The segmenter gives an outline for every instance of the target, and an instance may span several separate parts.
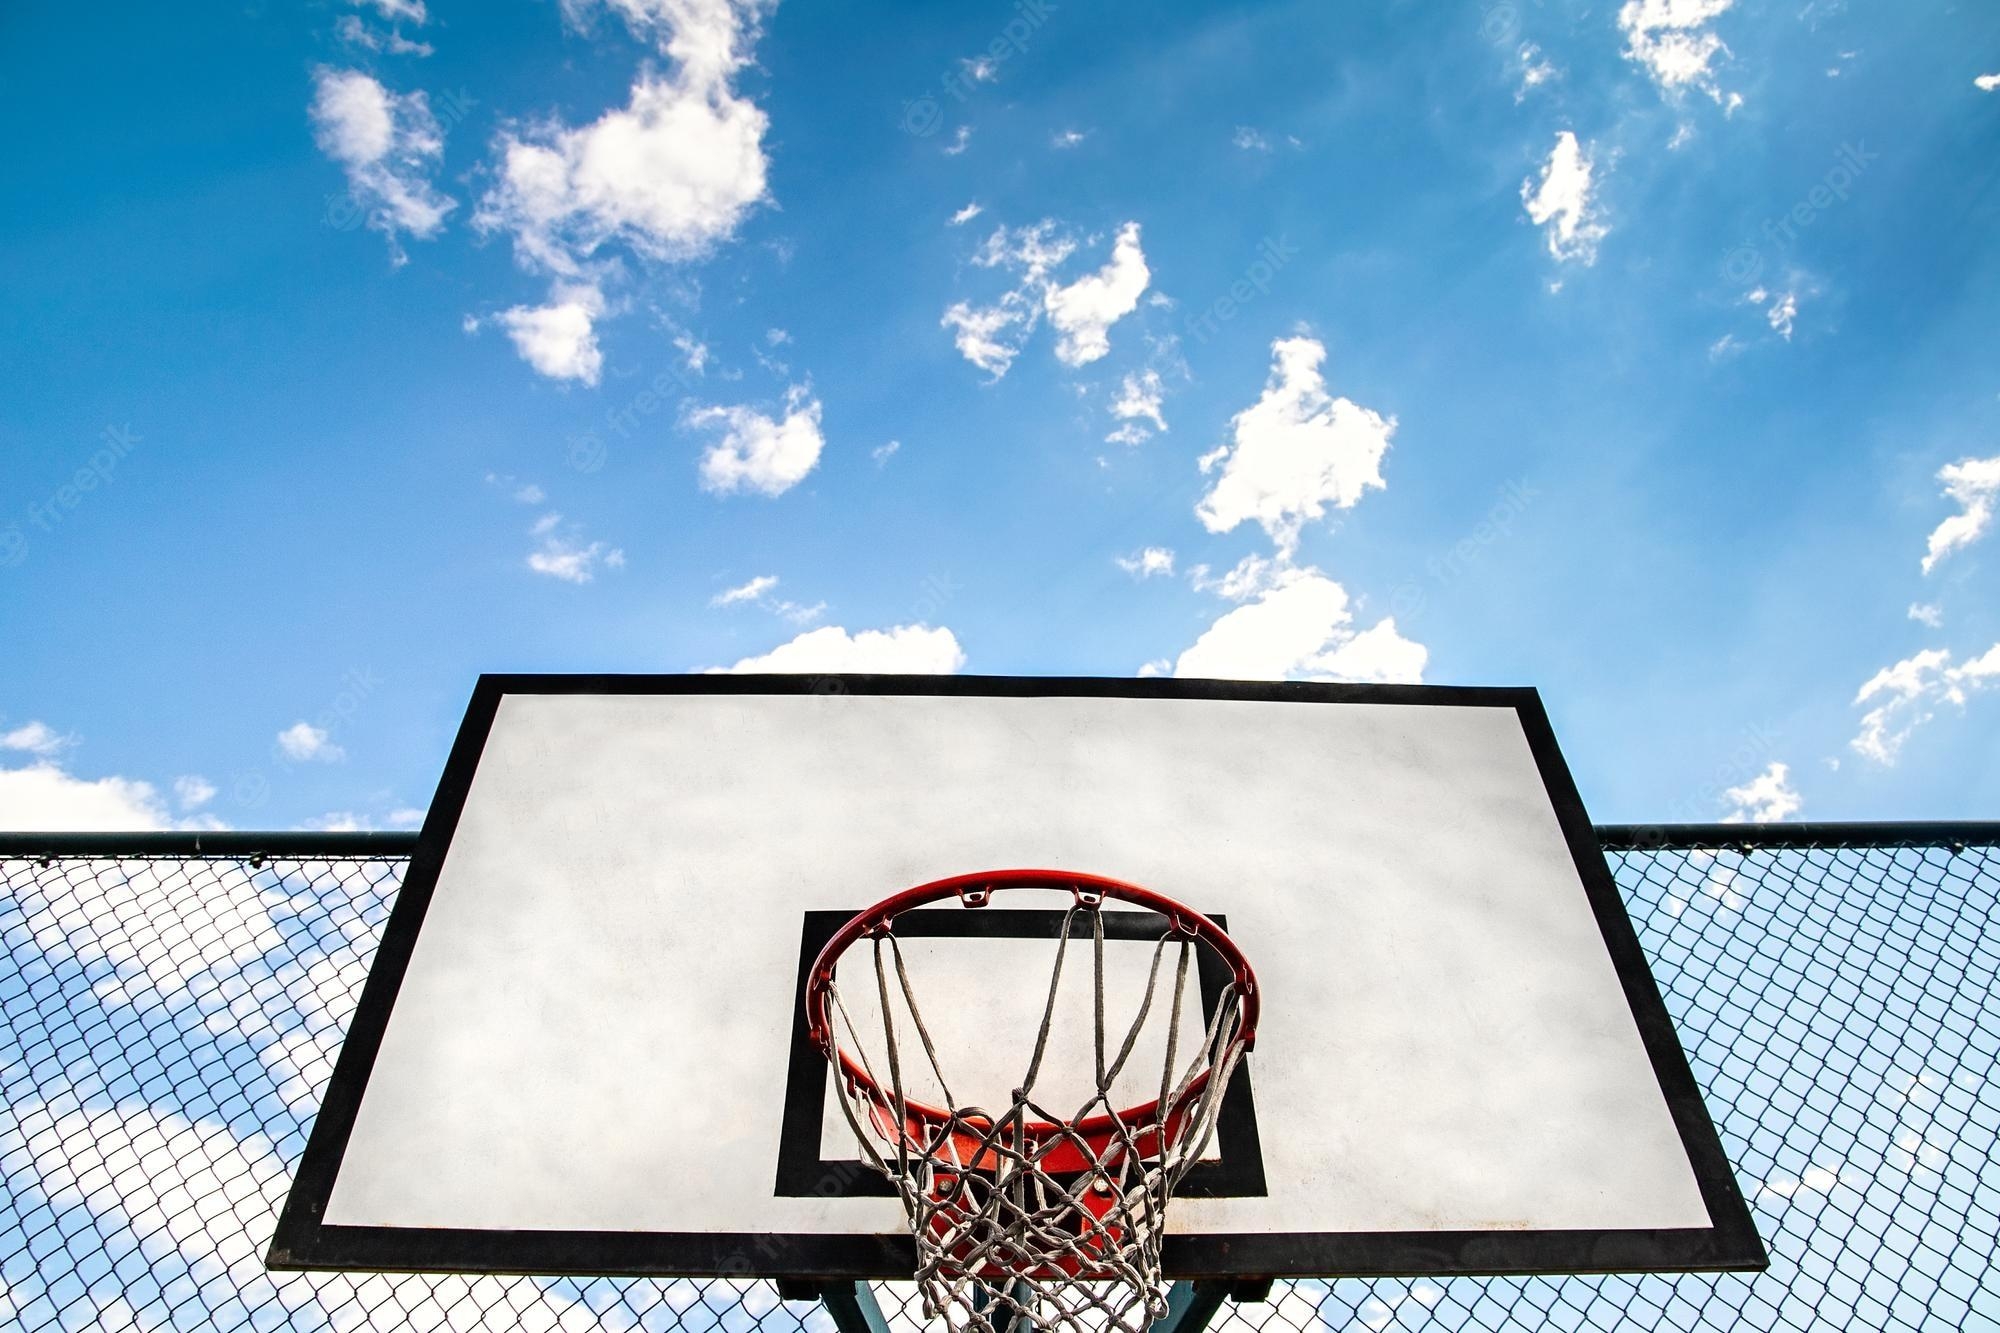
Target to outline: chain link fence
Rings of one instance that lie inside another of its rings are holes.
[[[226,848],[107,838],[0,842],[0,1014],[0,1329],[679,1330],[776,1333],[832,1327],[819,1306],[781,1301],[771,1283],[266,1273],[261,1259],[399,882],[408,840],[238,838]],[[1994,825],[1944,829],[1819,826],[1809,829],[1604,829],[1608,857],[1773,1260],[1767,1274],[1279,1283],[1267,1303],[1226,1306],[1215,1325],[1239,1333],[1318,1329],[2000,1329],[2000,1200],[1996,896],[2000,894],[2000,844]],[[916,1327],[915,1299],[906,1284],[880,1284],[877,1297],[898,1330]]]

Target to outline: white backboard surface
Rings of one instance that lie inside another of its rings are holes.
[[[279,1234],[276,1264],[859,1275],[891,1267],[908,1240],[899,1205],[861,1172],[820,1062],[802,1079],[796,1053],[800,966],[832,923],[913,884],[984,868],[1055,866],[1136,882],[1221,919],[1257,970],[1264,1012],[1231,1137],[1210,1150],[1213,1190],[1172,1205],[1168,1267],[1209,1274],[1741,1266],[1741,1205],[1624,921],[1532,692],[1019,680],[498,677],[481,682]],[[1043,939],[944,938],[909,943],[925,1015],[959,1085],[1009,1087],[1025,1064],[1054,946]],[[1130,939],[1107,948],[1112,977],[1136,987],[1151,949]],[[1057,1035],[1054,1079],[1083,1083],[1089,1044]]]

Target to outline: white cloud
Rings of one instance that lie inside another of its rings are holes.
[[[766,113],[732,86],[738,73],[750,63],[761,5],[719,0],[608,0],[638,36],[653,41],[672,65],[666,73],[648,65],[635,79],[626,104],[579,128],[551,121],[503,132],[497,182],[482,201],[475,222],[483,230],[506,230],[524,265],[561,276],[582,276],[588,261],[606,244],[618,240],[648,260],[679,261],[701,257],[732,235],[746,214],[767,196]],[[573,21],[589,7],[585,2],[564,6]]]
[[[956,227],[966,224],[982,214],[984,210],[982,206],[975,201],[968,203],[953,214],[949,220],[948,225]]]
[[[366,216],[367,225],[388,237],[394,263],[405,261],[398,238],[405,233],[422,240],[436,234],[457,202],[438,191],[428,176],[441,162],[445,136],[422,91],[396,95],[361,70],[315,70],[315,98],[309,110],[319,148],[344,169],[352,201]]]
[[[996,306],[976,307],[965,301],[956,302],[944,312],[940,325],[954,330],[954,345],[965,359],[997,380],[1006,375],[1035,321],[1035,310],[1010,291]]]
[[[1256,520],[1285,554],[1295,548],[1303,522],[1320,518],[1328,507],[1352,508],[1368,488],[1385,488],[1379,467],[1397,423],[1344,397],[1329,397],[1321,371],[1326,348],[1313,338],[1298,336],[1273,342],[1273,367],[1260,400],[1232,418],[1232,442],[1202,457],[1204,472],[1221,465],[1221,474],[1195,510],[1210,532],[1227,532],[1246,520]]]
[[[722,607],[742,602],[758,600],[768,591],[777,586],[779,579],[774,575],[759,575],[741,585],[727,589],[710,599],[710,607]]]
[[[1163,432],[1168,429],[1161,410],[1164,390],[1161,378],[1156,371],[1149,369],[1141,373],[1125,375],[1111,406],[1111,413],[1125,424],[1106,437],[1107,441],[1131,444],[1142,442],[1155,430]]]
[[[383,18],[390,21],[405,20],[421,27],[427,20],[427,8],[425,0],[351,0],[357,7],[372,8]]]
[[[1140,244],[1140,228],[1136,222],[1127,222],[1120,228],[1109,260],[1101,270],[1066,287],[1049,287],[1044,302],[1049,319],[1059,334],[1055,355],[1066,365],[1077,368],[1103,357],[1109,352],[1108,331],[1113,324],[1136,309],[1151,277]]]
[[[1816,294],[1817,289],[1810,281],[1801,277],[1783,290],[1774,290],[1758,285],[1745,294],[1744,300],[1750,304],[1762,307],[1765,321],[1773,332],[1786,341],[1791,341],[1802,298]]]
[[[956,130],[952,141],[948,144],[943,146],[942,151],[945,155],[955,156],[964,153],[967,149],[974,130],[970,125],[960,125]]]
[[[867,630],[851,635],[840,626],[827,626],[808,631],[763,655],[745,658],[723,671],[730,673],[808,673],[829,672],[951,674],[963,667],[966,658],[950,629],[907,624],[885,630]]]
[[[1941,605],[1935,604],[1912,603],[1907,610],[1908,618],[1933,629],[1941,628],[1943,623],[1943,613]]]
[[[789,379],[791,374],[789,365],[769,352],[764,347],[752,343],[751,354],[759,365],[774,379]],[[741,376],[724,376],[733,379]]]
[[[1239,560],[1236,565],[1219,577],[1213,577],[1207,564],[1198,564],[1188,571],[1189,583],[1198,591],[1214,593],[1228,600],[1241,602],[1277,586],[1290,566],[1283,561],[1252,553]]]
[[[1363,632],[1354,632],[1346,590],[1315,569],[1290,569],[1256,599],[1222,615],[1175,661],[1175,676],[1235,679],[1287,679],[1420,682],[1428,650],[1398,634],[1393,618],[1385,618]]]
[[[892,439],[871,451],[871,459],[876,463],[878,467],[883,465],[901,448],[901,441]]]
[[[1267,153],[1271,151],[1271,146],[1267,138],[1252,126],[1238,126],[1232,138],[1233,145],[1240,150]]]
[[[1720,103],[1724,100],[1711,67],[1718,56],[1728,55],[1728,49],[1709,24],[1733,7],[1734,0],[1627,0],[1618,13],[1617,23],[1627,40],[1624,57],[1643,66],[1663,92],[1674,97],[1688,87],[1698,88]],[[1730,95],[1734,104],[1740,104],[1740,98]]]
[[[1945,466],[1936,476],[1944,484],[1944,494],[1961,506],[1960,512],[1945,519],[1929,535],[1927,553],[1921,563],[1922,572],[1928,574],[1946,556],[1975,542],[1987,531],[1993,520],[1996,499],[2000,499],[2000,455],[1985,459],[1967,459]]]
[[[1802,796],[1790,785],[1787,764],[1773,761],[1761,774],[1746,784],[1728,789],[1722,794],[1734,809],[1723,818],[1722,823],[1741,823],[1746,821],[1761,824],[1781,821],[1798,812],[1803,806]]]
[[[328,730],[302,720],[276,734],[276,742],[281,752],[293,761],[336,762],[345,758],[345,749],[332,741]]]
[[[792,339],[788,331],[779,327],[773,327],[766,330],[765,339],[767,345],[774,347],[790,343]]]
[[[1791,340],[1798,308],[1798,293],[1788,291],[1772,301],[1766,315],[1768,325],[1786,341]]]
[[[177,822],[170,817],[168,800],[149,782],[115,776],[90,779],[78,777],[62,768],[55,757],[75,740],[35,720],[0,734],[0,749],[33,755],[33,762],[22,768],[0,768],[0,831],[82,831],[154,830],[174,827],[216,829],[228,827],[213,814],[193,813],[214,798],[218,789],[202,777],[190,775],[177,778],[171,786],[183,818]]]
[[[1427,647],[1399,635],[1393,617],[1386,617],[1374,625],[1343,641],[1336,634],[1330,650],[1308,665],[1333,680],[1381,683],[1420,683],[1428,658]]]
[[[0,749],[26,752],[42,758],[52,757],[74,744],[74,738],[58,732],[40,720],[32,720],[0,734]]]
[[[705,369],[710,357],[710,350],[706,344],[683,332],[675,335],[672,341],[674,347],[682,354],[683,362],[687,369],[697,374],[705,374]]]
[[[1022,274],[1022,289],[1038,289],[1045,285],[1049,275],[1075,252],[1076,244],[1052,219],[1012,229],[1003,225],[995,229],[972,257],[972,262],[978,267],[1011,269]]]
[[[542,487],[537,484],[529,483],[516,490],[513,497],[518,503],[529,505],[536,505],[544,502],[546,494]]]
[[[1990,92],[2000,88],[2000,72],[1978,76],[1974,80],[1975,87],[1981,91]]]
[[[1173,575],[1175,556],[1171,549],[1156,546],[1145,548],[1133,555],[1116,557],[1115,562],[1122,570],[1141,580],[1158,575]]]
[[[1881,670],[1861,687],[1854,700],[1855,705],[1877,702],[1862,718],[1860,730],[1850,744],[1855,751],[1878,764],[1893,765],[1906,739],[1919,727],[1933,719],[1940,705],[1947,703],[1963,709],[1970,695],[2000,684],[2000,642],[1981,656],[1954,664],[1949,650],[1929,648]]]
[[[622,549],[610,547],[606,542],[573,540],[557,534],[553,528],[560,515],[546,515],[531,530],[531,534],[540,538],[539,546],[529,553],[524,562],[530,570],[565,582],[584,584],[592,581],[599,563],[610,569],[623,568],[625,557]]]
[[[990,56],[961,59],[960,65],[966,76],[975,83],[988,82],[996,82],[998,78],[998,62]]]
[[[424,59],[434,54],[434,48],[428,43],[406,39],[399,31],[378,32],[356,15],[345,15],[336,20],[335,33],[340,40],[366,50],[386,52],[391,55],[410,55]]]
[[[794,386],[787,392],[783,419],[775,419],[746,406],[713,406],[694,409],[687,415],[688,424],[695,427],[723,425],[724,437],[705,451],[700,466],[703,488],[725,494],[747,489],[769,496],[779,496],[805,478],[816,467],[824,445],[821,423],[821,404],[805,386]]]
[[[1806,1167],[1795,1180],[1783,1175],[1774,1175],[1758,1189],[1758,1203],[1764,1203],[1763,1194],[1781,1199],[1791,1199],[1802,1192],[1828,1196],[1840,1182],[1840,1173],[1826,1167]]]
[[[719,593],[709,601],[712,607],[722,607],[747,603],[760,605],[775,615],[800,625],[809,624],[821,617],[827,607],[824,601],[809,605],[770,596],[781,580],[775,575],[755,576],[746,583]]]
[[[815,602],[810,606],[778,596],[770,596],[770,591],[778,585],[777,574],[760,574],[748,582],[718,592],[708,599],[709,606],[735,606],[741,602],[755,602],[776,616],[781,616],[794,624],[811,624],[826,612],[826,602]]]
[[[1609,230],[1601,221],[1593,199],[1592,162],[1571,130],[1560,131],[1537,184],[1532,178],[1522,181],[1521,196],[1530,219],[1544,230],[1549,253],[1559,261],[1579,260],[1587,266],[1595,261],[1598,244]]]
[[[954,343],[963,357],[996,380],[1005,375],[1041,316],[1041,293],[1048,285],[1048,273],[1074,252],[1074,242],[1061,233],[1054,222],[1046,221],[1015,229],[996,227],[971,258],[974,265],[983,268],[1003,268],[1019,273],[1019,282],[993,305],[981,307],[960,300],[946,310],[940,325],[954,330]]]
[[[350,811],[334,811],[305,820],[300,827],[312,831],[334,833],[372,832],[375,824],[367,816]]]
[[[1534,88],[1560,77],[1562,71],[1550,61],[1544,58],[1539,47],[1533,43],[1523,43],[1517,50],[1516,55],[1520,68],[1521,81],[1514,94],[1514,99],[1517,104],[1523,101]]]
[[[208,803],[217,795],[218,789],[213,783],[198,775],[183,775],[175,779],[172,785],[177,804],[183,812],[195,810]]]
[[[146,830],[166,829],[170,824],[164,804],[152,784],[114,776],[92,780],[75,777],[51,763],[41,762],[22,768],[0,768],[0,830],[38,832]]]
[[[1746,345],[1733,334],[1725,333],[1709,346],[1708,353],[1710,361],[1719,361],[1741,352]]]
[[[311,831],[337,833],[371,832],[380,827],[375,819],[369,814],[347,810],[337,810],[306,819],[298,827]],[[407,829],[420,827],[426,812],[420,808],[399,808],[389,813],[385,820],[391,828]]]
[[[1004,269],[1017,276],[1014,286],[989,305],[960,300],[947,308],[940,325],[953,330],[955,346],[966,359],[996,379],[1003,377],[1045,313],[1058,333],[1056,356],[1067,365],[1078,367],[1102,358],[1109,350],[1108,329],[1136,308],[1150,280],[1137,223],[1128,221],[1118,230],[1109,259],[1101,269],[1064,286],[1053,275],[1078,249],[1075,240],[1053,220],[1015,228],[997,227],[970,258],[975,267]]]
[[[1057,133],[1052,139],[1052,146],[1058,149],[1072,148],[1082,143],[1088,136],[1089,131],[1081,131],[1070,129]]]
[[[1878,763],[1891,764],[1910,733],[1932,715],[1927,702],[1938,693],[1944,672],[1950,668],[1951,652],[1942,648],[1925,650],[1879,671],[1863,685],[1853,702],[1858,705],[1879,697],[1885,701],[1864,716],[1861,730],[1851,743],[1853,749]]]
[[[517,306],[502,312],[499,317],[520,356],[542,375],[556,379],[573,379],[594,387],[599,381],[603,358],[595,335],[595,319],[605,311],[602,294],[593,284],[559,285],[550,304],[537,307]]]

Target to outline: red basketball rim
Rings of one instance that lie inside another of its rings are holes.
[[[1069,890],[1080,904],[1114,898],[1166,916],[1171,934],[1194,939],[1213,948],[1232,972],[1239,999],[1241,1051],[1248,1052],[1254,1044],[1259,1002],[1254,973],[1246,957],[1221,927],[1201,913],[1159,893],[1131,883],[1097,875],[1047,869],[1004,869],[952,876],[915,886],[861,911],[842,926],[820,951],[809,973],[805,1001],[809,1038],[839,1069],[844,1080],[878,1106],[894,1111],[894,1099],[839,1045],[829,1009],[834,969],[840,957],[857,941],[889,932],[898,915],[952,897],[974,910],[988,905],[994,892],[1026,888]],[[1039,1137],[1073,1134],[1096,1146],[1121,1123],[1144,1123],[1161,1118],[1158,1098],[1117,1113],[1090,1117],[1070,1125],[1033,1121],[1022,1132]],[[949,1110],[905,1098],[902,1109],[905,1117],[937,1126],[966,1122]],[[1205,1070],[1192,1081],[1165,1117],[1169,1121],[1204,1092],[1212,1071]]]

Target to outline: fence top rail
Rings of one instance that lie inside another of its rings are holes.
[[[1829,821],[1813,822],[1750,824],[1693,823],[1596,825],[1600,845],[1607,850],[1765,848],[1935,846],[1933,847],[2000,846],[2000,821]]]
[[[130,858],[197,859],[342,860],[407,858],[417,846],[416,832],[172,831],[168,832],[74,832],[56,833],[0,832],[0,859],[126,859]]]
[[[410,857],[419,842],[416,832],[395,832],[179,831],[175,832],[0,832],[0,860],[56,860],[145,858],[311,860],[397,859]],[[1606,851],[1693,849],[1907,846],[2000,846],[2000,821],[1858,821],[1755,824],[1608,824],[1595,826],[1600,843]]]

